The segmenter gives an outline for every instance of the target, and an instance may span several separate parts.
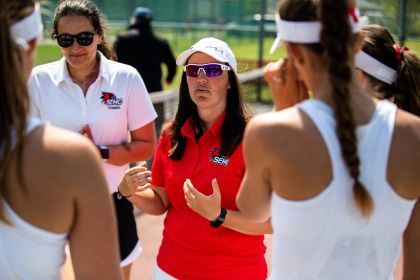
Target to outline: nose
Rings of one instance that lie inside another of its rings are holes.
[[[204,68],[199,68],[198,71],[198,75],[199,77],[201,72],[204,76],[206,76],[206,72],[205,72]]]
[[[207,76],[205,70],[203,68],[199,68],[198,73],[197,79],[198,79],[202,82],[207,82]]]
[[[73,49],[78,49],[83,48],[83,46],[79,44],[75,38],[73,38],[73,44],[69,47]]]

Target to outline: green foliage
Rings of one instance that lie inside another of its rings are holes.
[[[244,37],[234,37],[224,38],[223,34],[210,34],[206,32],[184,35],[176,35],[169,33],[163,32],[158,33],[169,39],[174,55],[177,56],[183,51],[187,49],[198,40],[202,37],[212,35],[222,38],[229,43],[238,61],[238,72],[241,73],[256,68],[256,64],[258,57],[258,38]],[[55,42],[47,39],[37,48],[36,63],[37,65],[59,60],[62,56],[60,49]],[[269,55],[269,50],[274,40],[273,36],[264,38],[264,49],[263,53],[264,59],[263,63],[265,64],[270,61],[274,61],[279,58],[287,55],[284,47],[279,48],[273,55]],[[252,100],[256,98],[256,83],[244,84],[244,91],[248,99]],[[182,74],[182,69],[180,66],[173,82],[170,86],[163,82],[165,89],[178,89]],[[413,51],[420,55],[420,41],[408,41],[406,45]],[[270,101],[271,97],[267,88],[263,86],[260,98],[264,101]],[[166,74],[166,70],[163,66],[163,79]],[[110,34],[115,36],[115,33]]]

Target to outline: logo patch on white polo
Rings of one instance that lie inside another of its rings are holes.
[[[210,161],[216,164],[224,166],[227,166],[229,162],[229,158],[220,154],[220,149],[216,147],[214,147],[210,152]]]
[[[117,98],[115,94],[114,93],[106,92],[102,92],[101,98],[101,102],[107,106],[109,110],[110,109],[120,109],[122,104],[123,104],[123,98]]]

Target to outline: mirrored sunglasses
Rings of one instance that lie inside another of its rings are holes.
[[[76,39],[78,44],[82,46],[88,46],[92,44],[93,40],[93,38],[96,32],[92,32],[84,31],[86,32],[81,32],[75,35],[72,35],[67,33],[57,34],[53,36],[57,41],[58,45],[63,48],[67,48],[73,45],[74,41],[74,39]]]
[[[212,77],[219,76],[223,74],[223,71],[228,71],[232,68],[228,66],[223,64],[214,63],[210,63],[208,64],[188,64],[184,66],[184,72],[185,70],[187,76],[194,77],[198,77],[200,70],[202,70],[204,74],[208,77]]]

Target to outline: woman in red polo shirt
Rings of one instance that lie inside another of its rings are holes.
[[[125,196],[145,213],[160,215],[167,212],[164,224],[163,237],[158,256],[154,279],[267,279],[267,267],[265,259],[264,233],[271,233],[270,221],[260,224],[245,223],[235,203],[235,198],[245,171],[242,149],[242,139],[248,116],[244,109],[237,74],[237,64],[234,54],[226,43],[215,38],[204,38],[178,56],[177,65],[185,67],[180,87],[179,106],[174,120],[162,131],[152,169],[153,178],[143,165],[128,170],[120,185],[120,193]]]

